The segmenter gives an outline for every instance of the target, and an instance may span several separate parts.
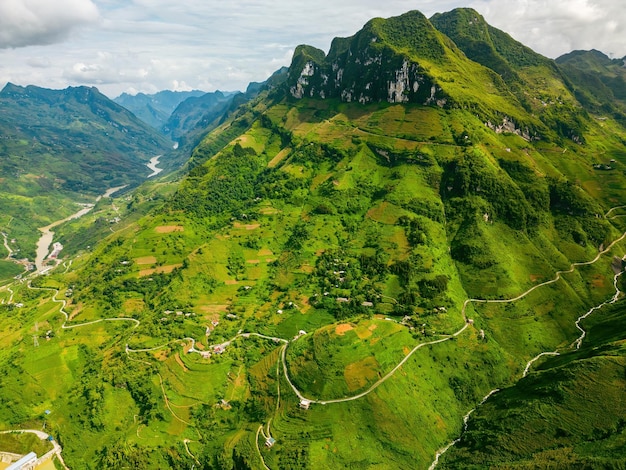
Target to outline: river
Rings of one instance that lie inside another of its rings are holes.
[[[38,272],[44,271],[45,267],[43,263],[49,252],[49,248],[54,236],[53,228],[67,221],[81,217],[91,211],[96,204],[81,204],[83,208],[71,215],[61,220],[56,221],[44,227],[38,228],[42,233],[37,243],[36,256],[35,264]],[[97,197],[96,202],[103,198],[109,197],[114,193],[126,187],[126,185],[108,189],[103,195]]]
[[[162,155],[159,155],[152,158],[151,159],[150,161],[146,166],[153,172],[146,177],[150,178],[157,175],[164,170],[162,168],[158,168],[157,166]]]

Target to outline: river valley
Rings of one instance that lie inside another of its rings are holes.
[[[53,228],[67,221],[81,217],[89,212],[94,208],[95,204],[82,204],[83,208],[71,215],[63,219],[54,222],[44,227],[38,228],[42,233],[37,243],[36,256],[35,263],[37,271],[40,272],[45,269],[44,262],[49,253],[49,248],[54,236]],[[114,193],[126,187],[127,186],[121,186],[108,189],[105,193],[96,199],[96,203],[103,198],[109,197]]]
[[[146,177],[150,178],[155,176],[164,170],[162,168],[158,168],[157,166],[162,155],[159,155],[152,158],[151,158],[150,162],[145,165],[153,172]]]

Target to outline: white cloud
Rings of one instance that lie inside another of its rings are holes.
[[[72,29],[77,26],[96,21],[98,17],[98,10],[95,4],[90,0],[1,0],[0,5],[0,48],[22,47],[30,45],[51,44],[59,41],[67,37]]]
[[[294,48],[299,44],[306,43],[327,51],[333,37],[354,35],[370,18],[395,16],[411,9],[420,9],[426,16],[463,6],[476,8],[490,23],[543,54],[554,57],[571,50],[596,48],[618,56],[626,56],[626,10],[615,0],[385,0],[318,0],[314,2],[297,0],[234,0],[227,2],[212,0],[0,0],[0,49],[0,84],[5,81],[51,87],[85,84],[97,86],[110,97],[125,91],[153,92],[158,90],[186,87],[210,91],[244,89],[250,81],[263,81],[282,65],[289,65]],[[11,49],[22,44],[49,43],[64,36],[68,39],[61,45],[35,46]],[[75,28],[91,21],[89,27]]]
[[[486,19],[492,25],[508,32],[513,37],[539,52],[553,58],[576,49],[596,49],[621,56],[626,55],[626,9],[621,2],[613,0],[476,0],[471,3]]]

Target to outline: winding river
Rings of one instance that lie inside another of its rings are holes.
[[[49,248],[54,236],[53,228],[67,221],[78,218],[90,212],[96,204],[81,204],[83,208],[71,215],[61,220],[56,221],[44,227],[38,228],[42,233],[37,243],[35,266],[38,272],[40,272],[46,269],[43,263],[49,253]],[[126,185],[108,189],[103,195],[97,197],[96,203],[103,198],[109,197],[114,193],[126,187]]]
[[[152,158],[151,158],[150,162],[145,165],[153,172],[146,177],[150,178],[157,175],[164,170],[162,168],[158,168],[157,165],[159,164],[159,160],[162,156],[163,155],[159,155]]]

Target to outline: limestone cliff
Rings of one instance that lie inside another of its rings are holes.
[[[444,49],[441,38],[423,15],[417,11],[386,20],[375,19],[366,24],[362,30],[350,38],[335,38],[327,56],[320,50],[307,46],[298,46],[289,73],[289,90],[292,97],[339,98],[343,101],[364,103],[377,102],[435,104],[443,107],[449,102],[449,98],[427,70],[429,62],[434,58],[438,59],[442,57]],[[402,34],[414,38],[423,38],[423,42],[415,47],[406,47],[399,41],[395,30],[402,30]],[[420,50],[428,51],[429,57],[419,60]]]

